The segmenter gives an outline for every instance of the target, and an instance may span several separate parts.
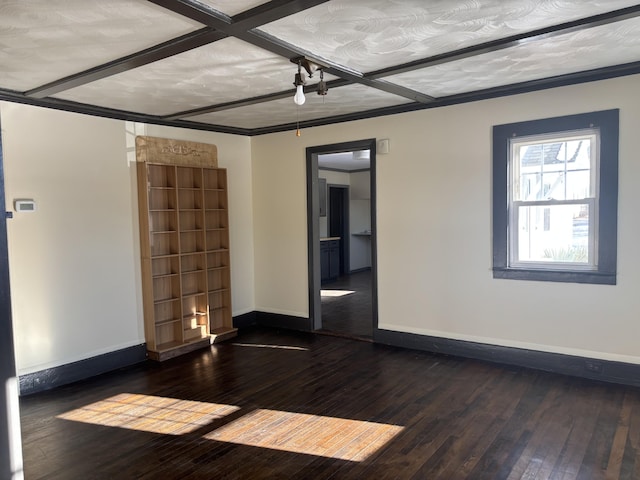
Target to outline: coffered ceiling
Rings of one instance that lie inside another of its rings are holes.
[[[312,126],[451,104],[640,72],[640,4],[624,0],[303,0],[265,2],[257,0],[0,0],[0,99],[123,119],[248,135]],[[319,71],[306,81],[306,103],[297,107],[293,101],[293,82],[298,66],[290,60],[303,57],[320,67],[330,88],[326,96],[316,95]]]

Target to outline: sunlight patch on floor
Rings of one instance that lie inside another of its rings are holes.
[[[352,294],[356,293],[354,292],[356,291],[348,290],[337,290],[321,289],[321,297],[340,297]]]
[[[309,349],[305,347],[292,346],[282,345],[260,344],[236,343],[232,343],[232,345],[237,346],[246,347],[265,348],[278,349],[291,350],[304,351],[308,351]]]
[[[224,442],[358,462],[364,461],[381,448],[402,431],[404,427],[372,422],[266,409],[253,410],[201,437],[213,441]],[[168,435],[180,435],[192,433],[241,409],[237,406],[194,401],[138,394],[122,393],[57,416],[59,419]]]
[[[180,435],[192,432],[240,409],[236,406],[201,402],[137,394],[123,393],[60,415],[56,418],[105,426],[125,428],[161,434]]]
[[[206,435],[207,439],[318,456],[361,462],[365,460],[402,431],[404,427],[371,422],[264,409],[258,409]]]

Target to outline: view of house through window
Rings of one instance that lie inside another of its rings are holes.
[[[595,246],[596,228],[598,221],[598,133],[595,129],[577,132],[512,139],[510,143],[511,168],[509,208],[511,225],[518,228],[510,228],[510,245],[509,266],[545,267],[545,266],[593,269],[597,268],[597,254]]]

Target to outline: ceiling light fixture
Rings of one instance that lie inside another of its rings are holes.
[[[303,57],[297,57],[290,60],[298,65],[298,70],[294,78],[294,85],[296,88],[296,92],[294,96],[294,103],[297,105],[302,105],[305,103],[306,99],[304,95],[304,87],[306,83],[305,75],[302,71],[303,66],[309,78],[312,78],[314,73],[319,70],[320,72],[320,80],[317,86],[316,91],[318,95],[326,96],[328,88],[323,78],[324,74],[323,68],[322,66]]]
[[[318,95],[326,96],[328,92],[328,88],[323,78],[323,71],[321,68],[320,73],[320,80],[318,84],[317,85],[317,90],[316,90]]]
[[[323,67],[303,57],[297,57],[290,60],[298,65],[297,73],[295,75],[293,84],[296,89],[293,100],[297,107],[304,104],[306,100],[304,93],[304,87],[306,84],[305,74],[301,71],[303,66],[310,79],[312,78],[315,71],[320,70],[320,81],[318,82],[316,90],[317,94],[323,96],[323,102],[328,90],[328,88],[324,79]],[[297,110],[297,122],[296,136],[301,136],[299,125],[299,113]]]
[[[304,93],[304,89],[305,81],[304,75],[301,71],[301,60],[298,63],[298,71],[294,79],[294,83],[293,83],[296,88],[296,92],[293,98],[295,104],[299,106],[304,104],[306,100]]]

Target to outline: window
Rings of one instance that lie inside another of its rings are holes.
[[[616,284],[618,145],[618,110],[605,111],[495,126],[493,131],[493,269],[495,278],[607,284]]]

